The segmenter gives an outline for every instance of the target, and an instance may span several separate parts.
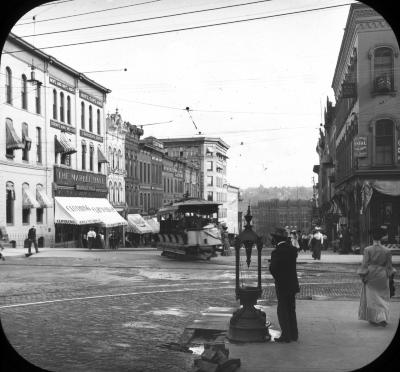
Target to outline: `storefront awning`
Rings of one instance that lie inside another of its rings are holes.
[[[24,149],[25,147],[23,142],[18,136],[13,126],[12,120],[7,118],[6,121],[6,148],[9,149]]]
[[[62,132],[59,137],[60,138],[55,137],[55,152],[57,153],[61,153],[66,155],[71,154],[77,152],[77,151],[73,146],[71,142],[66,136],[63,132]]]
[[[152,229],[152,231],[154,234],[159,233],[160,229],[160,225],[156,218],[152,217],[148,217],[150,218],[144,218],[146,222]]]
[[[98,154],[97,152],[98,158],[98,163],[108,163],[108,161],[104,154],[102,152],[100,148],[98,146]]]
[[[116,226],[127,225],[127,222],[122,217],[111,205],[107,199],[103,198],[92,198],[70,197],[55,197],[55,223],[64,224],[82,225],[91,224],[101,224],[106,227],[112,227]]]
[[[50,208],[53,206],[53,202],[52,201],[47,195],[43,189],[39,189],[39,187],[36,191],[36,198],[42,208]]]
[[[36,199],[36,198],[34,194],[29,188],[30,187],[27,187],[23,189],[23,199],[22,201],[23,209],[40,208],[42,208]]]
[[[133,233],[140,234],[153,233],[153,230],[151,226],[145,221],[141,215],[137,214],[128,214],[127,218],[128,222],[127,232],[131,232]]]

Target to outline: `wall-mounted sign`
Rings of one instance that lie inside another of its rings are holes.
[[[107,189],[106,180],[107,176],[102,174],[98,174],[70,169],[66,168],[62,168],[54,165],[54,182],[58,185],[68,186],[72,186],[78,189],[86,189],[80,186],[88,186],[95,187],[96,191],[99,189]]]
[[[71,94],[75,94],[75,87],[64,82],[53,77],[49,77],[49,80],[50,84],[57,86],[57,87],[67,91],[71,93]]]
[[[82,91],[79,91],[79,97],[84,99],[100,107],[103,107],[103,101],[86,93]]]
[[[93,133],[80,129],[80,136],[83,137],[100,142],[103,142],[103,137]]]
[[[74,134],[76,133],[76,128],[66,124],[50,119],[50,126],[59,130]]]
[[[368,156],[367,145],[367,137],[365,136],[356,136],[353,141],[353,146],[354,156],[358,158],[364,158]]]
[[[356,87],[356,83],[352,82],[346,82],[342,83],[342,88],[341,97],[344,98],[354,98],[357,96]]]

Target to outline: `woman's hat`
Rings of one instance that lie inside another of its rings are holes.
[[[288,238],[288,234],[285,228],[280,227],[276,227],[274,232],[270,233],[270,235],[274,238],[281,238],[286,239]]]

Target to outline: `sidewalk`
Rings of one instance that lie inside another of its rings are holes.
[[[276,311],[276,306],[259,306],[266,314],[267,320],[271,322],[270,333],[272,337],[271,341],[263,343],[256,343],[234,344],[225,339],[225,345],[229,352],[229,358],[239,358],[242,366],[235,372],[304,372],[315,371],[322,372],[351,371],[356,370],[370,363],[380,356],[389,345],[395,334],[399,322],[400,302],[391,302],[390,307],[390,320],[387,327],[373,327],[367,322],[358,320],[358,301],[325,301],[297,300],[296,308],[299,332],[299,341],[289,343],[277,343],[273,341],[280,334]],[[202,318],[194,321],[193,325],[188,327],[193,329],[211,329],[227,331],[229,327],[229,321],[234,309],[226,308],[212,308],[202,314]]]

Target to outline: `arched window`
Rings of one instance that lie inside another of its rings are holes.
[[[67,97],[67,123],[70,124],[71,124],[71,99],[69,95]]]
[[[112,183],[110,180],[109,185],[109,201],[112,202],[113,200],[113,190]]]
[[[92,107],[93,106],[89,105],[89,131],[92,132],[93,132],[93,116]]]
[[[13,224],[14,222],[14,206],[15,196],[14,183],[10,181],[6,182],[6,223],[9,224]]]
[[[32,141],[28,134],[28,124],[26,123],[22,123],[22,139],[24,147],[22,150],[22,160],[27,161],[29,161],[29,152],[31,148],[31,145]]]
[[[23,183],[22,186],[22,198],[23,202],[22,211],[22,223],[25,224],[25,225],[30,223],[30,220],[31,208],[24,205],[25,200],[24,202],[25,189],[29,189],[29,184],[27,183]]]
[[[121,150],[118,150],[118,153],[117,166],[118,169],[121,169],[122,163],[122,155]]]
[[[100,135],[101,133],[101,122],[100,113],[100,109],[97,109],[97,134]]]
[[[122,185],[123,184],[119,183],[119,202],[121,202],[122,204],[123,200],[123,190]]]
[[[36,111],[37,114],[41,114],[41,85],[39,84],[37,84],[35,89],[36,93],[35,99]]]
[[[21,89],[21,99],[22,109],[27,109],[28,102],[27,101],[27,78],[25,74],[22,75],[21,84],[22,82]]]
[[[117,165],[117,158],[116,160],[117,153],[115,147],[113,150],[113,157],[112,162],[113,160],[112,167],[114,169],[115,169]]]
[[[81,128],[84,129],[85,129],[85,105],[83,101],[81,103]]]
[[[374,85],[375,91],[382,92],[393,91],[394,87],[394,83],[393,78],[394,78],[393,63],[393,52],[391,48],[387,47],[381,47],[374,50]]]
[[[93,144],[90,144],[89,161],[89,167],[90,171],[93,171],[94,169],[94,148]]]
[[[111,168],[113,163],[112,160],[113,156],[112,152],[112,148],[110,146],[108,149],[108,157],[109,165]]]
[[[6,77],[5,81],[6,95],[6,103],[11,104],[12,104],[13,99],[12,98],[12,72],[10,68],[8,67],[6,67]]]
[[[86,168],[86,153],[87,149],[86,142],[84,141],[82,141],[81,148],[82,153],[81,154],[82,158],[81,159],[82,166],[82,170],[85,170]]]
[[[57,92],[54,88],[53,93],[53,119],[57,120]]]
[[[114,182],[114,203],[120,202],[119,201],[119,190],[116,182]]]
[[[64,93],[62,92],[60,92],[60,121],[63,122],[64,122],[64,114],[65,110],[64,101]]]
[[[378,165],[389,165],[393,164],[394,151],[394,126],[392,121],[388,119],[385,119],[376,121],[375,132],[375,163]]]

